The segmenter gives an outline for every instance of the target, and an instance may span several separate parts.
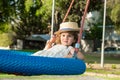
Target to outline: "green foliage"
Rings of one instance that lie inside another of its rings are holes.
[[[21,38],[23,39],[27,37],[32,34],[39,34],[48,33],[47,25],[51,23],[52,1],[53,0],[8,0],[0,0],[0,23],[3,22],[9,22],[11,24],[12,21],[12,29],[15,33],[17,38]],[[86,0],[75,0],[74,5],[73,3],[72,9],[71,9],[66,21],[75,21],[79,23],[80,25],[81,18],[83,14],[84,9],[86,4]],[[71,1],[67,0],[56,0],[55,3],[55,25],[59,26],[59,25],[64,17],[70,5]],[[91,1],[89,11],[95,9],[101,9],[97,7],[100,6],[99,2],[101,1],[93,0],[95,1]],[[4,28],[0,26],[0,29],[4,32],[8,29],[6,28],[8,27]],[[93,8],[91,5],[91,4],[95,6]]]
[[[119,10],[120,6],[120,0],[108,0],[107,3],[107,15],[112,21],[113,22],[112,25],[114,25],[116,32],[120,34],[120,17],[119,19],[120,15],[120,8]]]
[[[12,44],[12,35],[11,37],[10,33],[4,33],[0,34],[0,39],[1,37],[0,42],[0,46],[7,47],[11,44]]]
[[[120,15],[120,4],[116,4],[112,10],[111,13],[111,18],[114,23],[116,32],[120,34],[120,17],[119,19]]]
[[[39,6],[41,5],[41,1],[39,0],[25,0],[24,6],[25,4],[25,10],[28,12],[30,12],[30,9],[33,7],[37,7],[37,5],[39,9],[40,7]]]
[[[45,33],[46,28],[47,26],[47,22],[45,22],[41,15],[36,16],[36,12],[41,6],[41,1],[39,0],[33,0],[29,2],[29,0],[25,0],[25,2],[20,0],[18,4],[17,2],[16,5],[20,5],[18,11],[22,13],[18,14],[19,16],[19,18],[12,18],[12,24],[13,22],[12,27],[12,29],[15,33],[15,38],[24,39],[29,36],[33,34],[41,34]]]
[[[14,6],[16,5],[13,4],[15,0],[0,0],[0,22],[9,22],[10,21],[10,17],[14,15],[15,15],[15,10]]]
[[[118,34],[120,34],[120,25],[118,24],[119,25],[115,25],[115,29]]]
[[[116,69],[117,68],[115,64],[114,63],[111,67],[112,69]]]
[[[51,15],[52,9],[52,0],[43,0],[41,1],[42,5],[36,12],[37,17],[38,16],[41,15],[43,20],[43,22],[49,19],[49,18],[52,14]]]
[[[85,1],[81,1],[75,0],[68,15],[65,21],[75,21],[79,23],[83,14],[84,9],[85,5]],[[71,1],[67,0],[60,0],[56,1],[56,8],[55,8],[58,12],[59,10],[60,16],[59,17],[63,20],[67,12],[69,7],[70,7]]]
[[[94,27],[91,27],[89,31],[85,31],[85,38],[91,40],[98,40],[102,38],[102,28],[97,26],[92,26]]]
[[[11,24],[2,22],[1,24],[0,22],[0,33],[8,32],[12,29],[10,29],[10,25]]]
[[[80,24],[84,11],[86,5],[86,1],[88,0],[74,0],[74,2],[70,11],[67,17],[66,21],[75,21],[79,23]],[[64,19],[65,15],[66,14],[69,7],[71,3],[71,1],[67,0],[60,0],[56,1],[56,8],[54,8],[58,11],[59,11],[61,19]],[[95,10],[100,10],[102,2],[100,1],[95,0],[91,0],[88,8],[88,12]]]
[[[114,8],[112,9],[111,14],[111,19],[113,20],[115,24],[120,23],[120,17],[119,19],[120,15],[120,4],[116,4]]]
[[[32,7],[34,3],[33,4],[33,0],[26,0],[25,3],[25,9],[28,13],[30,11],[30,7]]]

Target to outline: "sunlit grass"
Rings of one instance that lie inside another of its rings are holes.
[[[95,69],[87,68],[87,72],[91,72],[104,74],[111,74],[120,75],[120,71],[117,69],[110,69],[112,70],[104,69]]]
[[[101,59],[101,55],[96,53],[90,53],[88,54],[84,54],[85,56],[85,62],[90,63],[100,63]],[[110,54],[112,55],[107,54],[109,55],[106,54],[104,57],[104,63],[111,64],[120,64],[120,58],[118,57],[114,57],[114,55]]]

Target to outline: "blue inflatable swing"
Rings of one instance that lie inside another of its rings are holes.
[[[12,50],[0,50],[0,72],[5,73],[14,74],[30,76],[31,75],[40,75],[44,74],[49,75],[71,75],[82,74],[84,73],[86,69],[86,65],[85,65],[84,61],[70,58],[54,58],[44,57],[34,56],[30,56],[31,52],[24,52]]]

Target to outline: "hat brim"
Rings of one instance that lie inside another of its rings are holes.
[[[68,31],[73,32],[79,32],[79,29],[75,29],[73,30],[59,30],[54,33],[56,34],[60,34],[64,32],[70,32]]]

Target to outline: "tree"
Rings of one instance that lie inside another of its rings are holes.
[[[12,29],[16,34],[16,36],[15,37],[20,39],[24,39],[29,36],[33,34],[41,34],[46,33],[47,29],[46,31],[47,23],[43,22],[42,16],[41,15],[37,16],[36,13],[36,12],[41,6],[42,5],[40,1],[39,3],[38,0],[33,0],[35,1],[31,0],[28,0],[24,1],[24,0],[22,1],[20,0],[17,5],[18,6],[17,10],[19,11],[18,16],[20,16],[16,18],[12,18],[13,23],[12,28]],[[26,5],[28,6],[25,6]]]
[[[24,39],[29,36],[33,34],[39,34],[48,33],[48,29],[47,26],[51,24],[51,20],[52,4],[52,0],[0,0],[0,32],[8,32],[12,30],[14,32],[14,36],[15,38]],[[56,31],[59,27],[59,25],[62,21],[67,11],[69,6],[70,6],[70,1],[68,0],[56,0],[55,7],[55,27],[57,28]],[[81,18],[83,14],[84,8],[86,4],[86,0],[84,1],[75,0],[75,1],[66,20],[67,21],[75,21],[79,23],[80,26],[80,24]],[[98,10],[100,6],[96,5],[101,3],[102,2],[95,0],[91,0],[90,6],[88,11],[96,9]],[[94,7],[92,6],[93,4],[94,6]]]
[[[116,31],[116,32],[120,33],[120,19],[118,18],[120,14],[120,8],[119,10],[120,4],[120,0],[108,0],[107,3],[107,14],[109,18],[110,20],[111,18],[112,24],[113,26],[114,24],[114,27]]]
[[[98,27],[98,25],[97,24],[93,24],[91,28],[89,29],[91,30],[86,30],[84,31],[85,35],[85,39],[90,40],[94,41],[93,42],[93,51],[96,51],[98,47],[102,46],[99,44],[101,39],[102,39],[102,27]]]
[[[116,4],[114,8],[112,9],[111,14],[111,18],[114,23],[116,31],[120,34],[120,17],[119,19],[120,15],[120,4]]]
[[[0,3],[0,16],[2,16],[2,18],[0,18],[0,20],[4,22],[8,21],[9,24],[12,24],[12,29],[16,35],[16,36],[14,37],[23,39],[29,36],[30,35],[35,34],[39,34],[46,33],[48,32],[47,25],[50,24],[51,24],[52,1],[53,0],[8,0],[1,0]],[[80,25],[81,18],[83,14],[84,8],[86,4],[86,0],[84,1],[75,0],[74,5],[73,3],[72,9],[71,9],[66,21],[75,21],[79,23]],[[56,19],[55,23],[57,28],[62,21],[67,11],[69,6],[70,6],[70,1],[68,0],[57,0],[55,5],[55,13]],[[99,10],[100,8],[101,1],[93,0],[91,0],[90,7],[89,6],[89,11],[96,9]],[[93,4],[94,6],[94,7],[92,6]],[[9,27],[11,27],[10,25]]]
[[[10,1],[6,0],[0,0],[0,33],[6,32],[4,33],[6,33],[10,31],[11,30],[10,25],[10,18],[13,14],[14,15],[13,7],[11,7],[12,3],[11,5]],[[10,0],[12,1],[14,0]]]
[[[66,21],[76,21],[79,25],[80,26],[81,21],[84,11],[86,5],[86,1],[88,0],[80,1],[82,0],[75,0],[73,5],[67,17]],[[59,0],[56,2],[56,6],[55,10],[56,10],[55,14],[57,14],[56,18],[57,26],[59,26],[59,25],[62,21],[63,20],[68,9],[70,5],[72,0],[71,1],[67,0]],[[99,10],[101,6],[102,2],[100,1],[94,0],[90,0],[90,4],[88,8],[88,12],[92,11],[93,10]]]

